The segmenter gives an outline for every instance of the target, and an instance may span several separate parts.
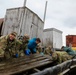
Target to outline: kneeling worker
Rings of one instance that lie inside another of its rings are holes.
[[[25,34],[22,40],[21,39],[22,44],[20,48],[20,56],[23,56],[28,53],[27,52],[26,50],[29,49],[27,47],[29,40],[29,35],[27,34]]]

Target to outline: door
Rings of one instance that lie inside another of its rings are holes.
[[[30,28],[30,38],[36,38],[37,36],[37,32],[38,30],[36,25],[32,24]]]

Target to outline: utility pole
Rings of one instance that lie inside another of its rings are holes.
[[[24,8],[26,5],[26,1],[28,0],[24,0],[24,6],[23,4]]]
[[[21,15],[21,20],[20,31],[19,35],[21,35],[22,31],[22,27],[24,18],[25,13],[26,1],[28,0],[24,0],[23,7],[23,13]]]
[[[44,16],[43,20],[45,24],[46,13],[47,9],[47,5],[48,1],[46,1],[45,6]]]

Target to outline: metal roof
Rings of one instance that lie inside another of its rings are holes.
[[[17,7],[15,8],[11,8],[7,9],[7,11],[10,10],[22,9],[26,9],[25,8],[29,10],[30,10],[30,12],[34,13],[44,24],[44,21],[38,16],[40,15],[38,15],[30,9],[27,7]]]
[[[44,29],[43,32],[54,31],[61,33],[63,32],[55,28],[47,28],[49,29]]]

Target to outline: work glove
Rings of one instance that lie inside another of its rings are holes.
[[[17,52],[15,56],[17,59],[19,56]]]
[[[30,50],[28,49],[27,50],[26,49],[24,53],[26,54],[24,55],[30,55]]]

